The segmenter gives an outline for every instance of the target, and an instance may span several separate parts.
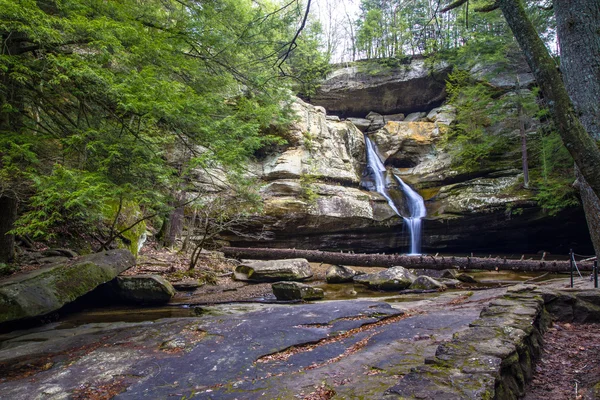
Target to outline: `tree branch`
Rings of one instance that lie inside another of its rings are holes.
[[[298,46],[296,42],[300,34],[305,27],[308,19],[311,4],[311,0],[308,0],[303,20],[299,28],[296,32],[294,37],[290,43],[286,52],[281,58],[277,66],[282,73],[284,73],[282,66],[289,56],[292,51]]]

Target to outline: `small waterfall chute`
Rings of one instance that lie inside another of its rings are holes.
[[[400,178],[396,175],[393,175],[399,183],[407,201],[407,206],[409,213],[409,217],[403,217],[408,226],[410,234],[410,239],[411,243],[409,255],[416,255],[420,254],[421,246],[422,220],[426,215],[426,210],[423,198]]]

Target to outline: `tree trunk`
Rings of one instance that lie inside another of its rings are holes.
[[[429,255],[413,256],[386,254],[361,254],[328,252],[313,250],[280,249],[270,248],[242,248],[226,247],[221,249],[227,257],[258,259],[279,259],[304,258],[311,262],[320,262],[353,266],[382,267],[403,266],[407,268],[439,270],[457,268],[468,269],[504,270],[565,272],[570,270],[570,261],[520,260],[512,260],[495,258],[427,256]],[[577,264],[580,270],[592,270],[591,262]]]
[[[564,144],[574,159],[583,176],[596,194],[600,194],[600,151],[595,142],[578,119],[556,65],[534,28],[520,0],[499,0],[500,7],[508,23],[524,54],[544,97],[547,101],[551,114]],[[555,0],[561,2],[566,0]]]
[[[528,161],[527,144],[527,140],[524,120],[525,116],[523,112],[522,100],[519,95],[517,107],[518,111],[518,115],[519,129],[521,140],[522,167],[524,178],[524,188],[529,188],[529,180]]]
[[[8,263],[14,261],[15,251],[15,240],[14,235],[7,233],[13,229],[17,216],[17,199],[11,196],[0,196],[0,263]]]
[[[584,178],[577,172],[577,180],[574,187],[579,191],[583,206],[590,235],[596,256],[600,255],[600,200],[596,194],[592,190],[590,186],[586,182]]]
[[[176,200],[171,206],[175,207],[167,216],[159,235],[160,236],[161,244],[166,247],[171,247],[175,244],[177,237],[183,233],[184,223],[184,206],[179,205],[184,201],[185,194],[182,192],[175,196]]]
[[[557,22],[557,27],[561,56],[561,69],[567,90],[579,119],[590,136],[596,141],[600,141],[600,3],[596,0],[554,0],[553,4]],[[576,186],[579,190],[596,255],[600,255],[600,200],[583,177],[579,176]]]

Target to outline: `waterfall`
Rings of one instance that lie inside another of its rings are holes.
[[[420,254],[421,244],[422,218],[426,216],[426,211],[424,201],[422,197],[408,185],[401,180],[398,176],[394,175],[399,183],[407,201],[408,205],[409,217],[403,217],[409,229],[411,245],[409,255],[416,255]]]
[[[393,201],[389,195],[387,191],[385,182],[385,178],[384,174],[386,170],[382,162],[377,153],[373,144],[369,138],[365,136],[366,149],[367,153],[367,164],[373,172],[373,176],[375,180],[376,187],[376,191],[382,195],[383,195],[392,209],[397,215],[401,216],[401,215]]]
[[[410,238],[410,251],[409,255],[416,255],[420,254],[421,240],[421,219],[426,216],[426,211],[423,198],[400,178],[394,174],[394,176],[400,185],[407,201],[407,205],[409,216],[402,216],[394,203],[388,193],[385,182],[385,168],[371,140],[365,134],[365,140],[367,156],[367,165],[372,170],[377,192],[384,196],[390,206],[395,213],[403,218],[407,225]]]

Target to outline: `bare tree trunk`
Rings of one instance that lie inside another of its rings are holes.
[[[176,204],[174,204],[174,208],[167,217],[161,230],[160,238],[163,246],[168,247],[173,247],[178,236],[182,234],[184,222],[184,206],[178,204],[182,203],[185,196],[183,192],[176,196]]]
[[[523,173],[524,177],[524,187],[527,188],[529,187],[529,177],[528,164],[527,141],[523,109],[520,97],[517,104],[519,124],[519,129],[521,140],[522,166]]]
[[[539,271],[563,272],[571,270],[569,261],[521,260],[512,260],[495,258],[427,256],[429,255],[413,256],[386,254],[361,254],[328,252],[313,250],[280,249],[270,248],[242,248],[226,247],[221,249],[227,257],[258,259],[279,259],[302,258],[312,262],[358,266],[384,267],[403,266],[407,268],[440,270],[456,268],[467,269]],[[591,270],[592,262],[578,264],[580,270]]]
[[[13,227],[17,217],[17,199],[11,196],[0,196],[0,263],[8,263],[13,261],[15,256],[15,240],[14,235],[7,233],[14,228]]]
[[[561,53],[561,69],[567,90],[579,119],[590,136],[596,141],[600,141],[600,3],[596,0],[553,0]],[[579,189],[590,233],[596,254],[600,256],[600,200],[583,177],[578,174],[578,180],[575,186]]]

